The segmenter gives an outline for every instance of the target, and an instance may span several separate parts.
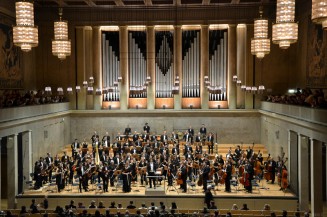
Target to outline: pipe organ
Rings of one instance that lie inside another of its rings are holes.
[[[211,86],[221,87],[221,93],[217,94],[209,93],[209,101],[227,101],[226,81],[227,83],[227,30],[210,30],[209,33],[209,75]]]
[[[200,30],[186,30],[182,32],[182,90],[182,97],[187,98],[191,98],[200,97]]]
[[[145,84],[147,76],[146,57],[147,59],[146,50],[146,31],[129,31],[128,35],[129,63],[129,92],[130,90],[129,98],[146,98],[147,96],[146,88]]]
[[[120,74],[120,61],[119,38],[119,31],[106,31],[102,33],[102,65],[103,73],[102,71],[104,92],[103,97],[103,101],[120,101],[120,91],[117,85],[117,81]]]
[[[173,52],[174,54],[173,45],[173,36],[174,38],[173,32],[169,31],[159,31],[155,33],[155,74],[156,78],[155,81],[156,98],[173,98],[172,92],[173,82],[174,77],[173,58]]]

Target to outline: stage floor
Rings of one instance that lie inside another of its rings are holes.
[[[204,195],[203,191],[202,186],[193,186],[188,185],[188,191],[184,194],[178,185],[171,186],[167,186],[166,181],[162,181],[161,184],[157,185],[157,189],[151,189],[144,185],[140,185],[139,183],[132,184],[132,190],[128,193],[124,193],[121,186],[109,187],[107,192],[102,192],[102,185],[98,185],[89,184],[89,191],[85,192],[79,193],[78,186],[74,186],[68,185],[62,192],[57,192],[57,188],[56,185],[50,186],[49,187],[47,183],[42,189],[36,190],[26,190],[24,193],[25,196],[30,195],[36,195],[40,196],[49,195],[57,196],[74,195],[81,195],[85,196],[89,195],[118,196],[146,196],[150,192],[161,192],[157,195],[178,196],[192,195],[197,196]],[[280,188],[277,183],[272,184],[263,180],[261,182],[257,181],[258,186],[253,187],[253,193],[247,193],[244,189],[243,185],[235,186],[237,187],[231,186],[231,193],[225,192],[225,186],[219,184],[212,190],[213,196],[224,197],[276,197],[296,197],[293,193],[288,190],[284,191],[279,190]],[[101,188],[97,187],[100,186]]]
[[[128,193],[124,193],[121,187],[109,187],[109,192],[104,193],[101,189],[96,189],[96,185],[89,185],[90,191],[79,193],[78,190],[78,186],[67,186],[64,190],[59,193],[56,190],[56,186],[45,187],[39,190],[26,190],[24,194],[16,196],[17,202],[16,206],[19,208],[23,205],[29,205],[32,198],[36,199],[39,203],[43,200],[44,196],[47,196],[50,202],[50,207],[54,208],[58,205],[63,206],[69,204],[70,200],[74,200],[77,202],[82,202],[87,208],[91,200],[95,200],[97,204],[102,200],[107,208],[113,200],[117,203],[122,203],[123,207],[128,205],[129,201],[132,200],[137,207],[144,203],[148,205],[153,201],[157,204],[161,201],[165,201],[165,204],[169,204],[172,202],[178,202],[179,208],[188,209],[199,209],[203,208],[204,193],[202,187],[198,186],[192,187],[188,186],[188,190],[185,194],[179,188],[179,186],[172,187],[168,187],[164,181],[162,181],[161,185],[157,186],[156,189],[150,189],[145,186],[137,184],[132,184],[132,191]],[[246,193],[242,185],[238,187],[240,188],[232,187],[232,193],[224,192],[224,185],[216,186],[212,192],[214,196],[214,199],[219,208],[226,209],[230,208],[235,203],[240,206],[244,203],[247,203],[253,209],[262,209],[264,204],[268,203],[275,209],[281,209],[296,210],[298,198],[291,191],[279,191],[280,187],[276,184],[272,184],[269,182],[261,181],[258,187],[253,187],[253,193]]]

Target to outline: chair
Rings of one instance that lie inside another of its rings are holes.
[[[187,185],[191,188],[192,192],[193,190],[195,194],[195,189],[194,189],[196,185],[195,183],[190,180],[186,180]],[[189,188],[188,187],[188,189],[189,189]]]
[[[231,186],[233,186],[235,188],[236,192],[239,190],[239,185],[237,180],[235,179],[231,179],[230,182]]]
[[[53,193],[53,192],[57,192],[58,188],[57,190],[57,186],[56,182],[52,182],[50,183],[49,183],[47,191],[49,191]]]
[[[118,179],[116,184],[115,187],[115,188],[117,192],[119,187],[122,188],[123,188],[123,180],[122,179]]]
[[[259,184],[258,184],[256,179],[252,179],[254,180],[251,180],[252,188],[253,186],[256,190],[258,188],[259,193],[260,192],[259,188]]]
[[[95,194],[97,192],[101,192],[102,191],[103,193],[104,190],[102,181],[99,183],[94,184],[96,185],[95,190]]]

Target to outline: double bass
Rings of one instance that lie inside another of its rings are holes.
[[[281,187],[281,188],[285,190],[288,186],[288,181],[287,176],[288,178],[288,173],[286,168],[284,165],[284,168],[282,170]]]

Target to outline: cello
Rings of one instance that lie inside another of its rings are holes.
[[[288,178],[288,173],[285,165],[282,170],[281,183],[281,188],[285,190],[288,186],[288,181],[287,176]]]

